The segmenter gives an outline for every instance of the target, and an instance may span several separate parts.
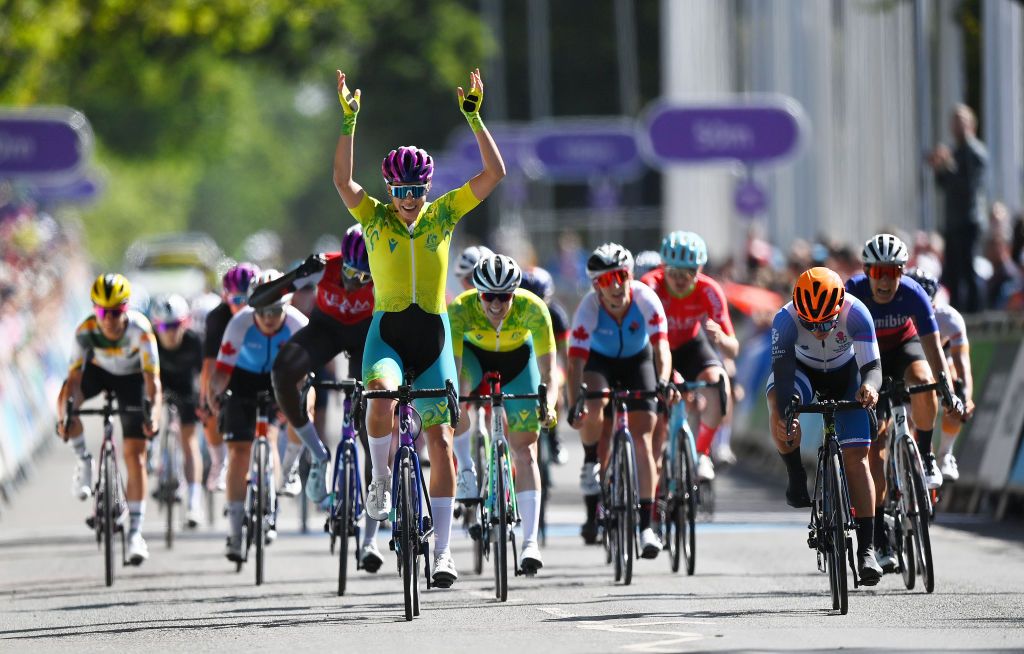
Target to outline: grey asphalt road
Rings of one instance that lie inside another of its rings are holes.
[[[145,530],[152,556],[142,567],[120,569],[113,588],[103,586],[101,556],[83,521],[89,507],[69,497],[69,481],[73,460],[69,448],[56,444],[0,517],[0,651],[299,651],[334,646],[350,651],[415,649],[419,652],[616,652],[901,650],[905,651],[1024,650],[1024,531],[963,516],[942,516],[932,532],[938,578],[934,594],[905,590],[899,578],[887,577],[874,589],[851,590],[849,616],[828,612],[827,578],[816,571],[814,554],[806,546],[806,515],[783,506],[781,483],[740,466],[719,476],[717,515],[713,523],[699,525],[697,574],[691,577],[671,573],[666,558],[639,562],[632,586],[614,583],[600,548],[583,546],[576,533],[582,514],[575,483],[581,451],[571,447],[571,464],[556,469],[557,490],[549,517],[552,523],[543,572],[535,578],[512,578],[507,604],[494,601],[489,577],[471,575],[470,540],[459,530],[453,536],[454,555],[462,576],[452,589],[424,592],[422,617],[404,622],[400,581],[391,556],[379,574],[354,573],[346,597],[335,596],[336,560],[330,556],[320,517],[311,518],[311,533],[299,534],[294,502],[284,505],[281,537],[268,551],[267,584],[256,588],[251,566],[237,574],[222,556],[224,522],[180,536],[171,552],[162,545],[160,519],[151,502]]]

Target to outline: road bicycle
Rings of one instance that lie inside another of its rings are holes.
[[[130,564],[125,555],[126,549],[124,524],[128,519],[128,510],[124,482],[119,466],[116,446],[113,437],[114,428],[112,418],[116,416],[141,415],[147,423],[152,406],[147,398],[141,407],[114,407],[115,394],[108,389],[104,393],[104,404],[102,408],[94,409],[75,408],[73,398],[68,397],[65,407],[65,434],[70,431],[72,419],[76,416],[98,415],[103,417],[103,439],[100,452],[98,474],[94,489],[94,503],[93,514],[85,521],[95,532],[97,544],[104,554],[105,585],[109,587],[113,584],[115,572],[114,533],[120,534],[122,566]]]
[[[399,572],[403,580],[405,619],[410,621],[420,613],[418,576],[421,556],[429,562],[429,538],[433,531],[428,492],[415,445],[422,430],[422,420],[412,403],[417,398],[445,398],[453,427],[457,426],[459,413],[458,394],[451,380],[446,380],[445,388],[414,390],[411,384],[412,375],[407,373],[405,383],[394,390],[365,390],[360,395],[360,413],[365,414],[365,401],[373,399],[397,400],[399,446],[393,461],[392,474],[392,491],[393,505],[389,517],[392,527],[392,536],[388,547],[397,554]],[[429,566],[425,564],[423,568],[428,590],[431,586]]]
[[[349,561],[350,543],[352,538],[355,564],[357,570],[362,568],[359,553],[359,547],[361,530],[359,525],[364,513],[363,486],[360,482],[360,474],[358,438],[358,425],[362,424],[360,395],[363,389],[361,382],[351,379],[337,381],[317,380],[310,374],[305,388],[314,387],[318,392],[331,390],[343,393],[343,416],[340,441],[336,447],[331,487],[330,506],[324,529],[330,536],[330,552],[335,554],[336,545],[339,564],[337,594],[343,597],[346,587]],[[305,407],[305,391],[302,398]]]
[[[696,472],[697,457],[695,439],[687,420],[685,402],[680,402],[671,408],[671,416],[667,447],[663,455],[662,471],[659,482],[657,509],[672,572],[678,572],[684,560],[687,576],[695,573],[696,552],[695,523],[700,505],[710,487],[699,482]],[[676,383],[676,388],[681,392],[689,392],[710,387],[717,388],[723,416],[726,409],[725,377],[721,377],[717,382],[695,381]]]
[[[929,525],[933,510],[932,498],[927,488],[921,456],[916,441],[910,431],[907,407],[912,394],[939,391],[944,403],[953,403],[943,374],[938,382],[907,387],[903,380],[886,379],[879,397],[888,399],[890,418],[885,430],[888,455],[885,464],[887,493],[883,506],[886,516],[893,519],[888,535],[906,588],[912,590],[919,574],[927,593],[934,592],[934,566],[930,540]]]
[[[163,391],[165,413],[159,438],[150,443],[150,448],[156,463],[156,483],[152,495],[165,518],[165,544],[168,549],[173,548],[175,533],[175,507],[181,504],[181,488],[184,466],[180,440],[181,424],[176,401],[172,393]]]
[[[489,558],[493,553],[493,561],[496,597],[501,601],[507,601],[508,591],[508,556],[510,543],[514,575],[536,573],[521,570],[518,561],[518,554],[515,541],[514,527],[522,522],[517,505],[509,444],[506,435],[504,402],[508,400],[537,400],[541,421],[546,422],[547,418],[546,385],[539,385],[537,393],[525,394],[510,394],[501,392],[501,378],[498,372],[487,372],[483,378],[489,389],[489,393],[459,397],[461,402],[488,402],[490,407],[490,447],[487,451],[486,466],[487,473],[482,492],[477,529],[471,531],[479,547],[483,549],[483,558]]]
[[[633,567],[639,547],[638,515],[639,509],[637,466],[635,444],[628,425],[627,400],[664,399],[665,390],[644,390],[608,389],[589,391],[586,384],[581,384],[575,405],[572,410],[573,423],[586,413],[585,401],[589,399],[610,399],[613,415],[613,428],[611,457],[602,479],[598,521],[602,528],[602,540],[606,554],[606,562],[614,564],[614,579],[628,585],[632,582]]]
[[[848,612],[848,593],[847,564],[852,574],[856,589],[860,584],[855,563],[851,532],[856,529],[843,458],[835,424],[835,413],[845,411],[867,411],[872,435],[877,430],[874,412],[866,409],[857,401],[822,400],[801,405],[799,395],[794,395],[787,408],[788,432],[792,433],[796,417],[802,413],[819,413],[823,419],[823,440],[818,452],[807,547],[816,550],[818,571],[828,574],[833,609],[845,616]]]

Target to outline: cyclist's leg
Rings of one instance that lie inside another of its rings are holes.
[[[201,509],[201,485],[202,461],[198,439],[196,433],[196,400],[194,394],[183,394],[178,396],[178,413],[180,425],[180,437],[183,455],[184,475],[188,486],[187,503],[187,510],[193,514],[197,514]]]
[[[536,544],[536,537],[539,521],[540,491],[540,472],[537,462],[537,450],[540,425],[537,415],[537,403],[531,400],[513,400],[506,403],[506,412],[512,456],[516,471],[515,486],[518,506],[523,526],[523,550]],[[522,394],[535,392],[541,379],[536,360],[531,354],[527,367],[512,379],[504,389],[507,393]]]
[[[72,493],[82,501],[91,496],[93,488],[93,459],[87,448],[81,420],[76,417],[71,421],[70,430],[65,434],[65,438],[76,454],[77,458],[72,484]],[[68,397],[72,397],[74,407],[80,407],[84,401],[100,393],[102,389],[97,368],[88,363],[81,370],[70,371],[68,379],[63,385],[57,403],[62,409]]]
[[[811,502],[807,489],[807,475],[801,459],[800,448],[800,434],[796,432],[791,440],[781,440],[772,427],[781,417],[778,413],[774,374],[771,374],[767,382],[766,394],[769,416],[769,428],[773,436],[774,443],[787,469],[788,483],[786,494],[787,503],[794,508],[802,508],[809,507]],[[801,403],[809,402],[814,396],[813,388],[807,375],[798,364],[794,376],[793,390],[799,397]]]
[[[463,405],[463,414],[453,439],[453,447],[457,462],[459,478],[462,482],[463,490],[459,493],[467,492],[472,493],[468,497],[475,497],[477,493],[476,483],[472,483],[472,479],[485,472],[476,470],[472,450],[472,433],[475,426],[475,411],[468,410],[467,405]],[[479,386],[483,372],[479,361],[473,349],[466,347],[463,352],[460,383],[460,393],[465,394],[470,393]]]
[[[394,348],[385,341],[381,334],[381,321],[387,314],[377,311],[373,317],[363,351],[362,377],[366,388],[370,390],[394,390],[402,383],[403,371],[403,361]],[[390,472],[390,462],[391,438],[394,426],[394,412],[395,402],[390,400],[370,400],[367,404],[365,420],[369,446],[370,462],[373,477],[377,479],[386,478]]]
[[[956,460],[953,454],[953,445],[963,424],[960,418],[943,413],[941,423],[942,434],[939,458],[941,462],[941,471],[945,480],[952,481],[958,481],[959,475]],[[954,365],[950,362],[949,367],[952,378],[954,393],[966,404],[963,381],[956,377]]]
[[[580,483],[586,510],[586,520],[581,529],[581,534],[587,543],[595,542],[598,534],[597,523],[597,512],[600,496],[600,471],[607,467],[611,421],[606,419],[605,410],[609,405],[608,400],[596,399],[586,401],[587,414],[580,419],[579,431],[584,453],[580,476]],[[607,360],[592,352],[585,365],[583,379],[589,390],[600,390],[609,388]]]
[[[638,485],[637,493],[640,504],[639,526],[642,533],[650,527],[657,482],[654,453],[652,447],[652,435],[656,419],[656,400],[651,399],[631,400],[626,402],[630,430],[633,436],[637,468]],[[632,358],[621,360],[616,380],[626,388],[637,390],[655,390],[657,384],[652,351],[649,346]],[[650,540],[650,534],[644,538]]]
[[[229,558],[232,552],[241,553],[241,535],[244,516],[244,503],[247,479],[255,430],[257,405],[254,392],[247,390],[239,383],[232,383],[232,395],[220,410],[225,413],[223,421],[225,441],[227,448],[227,468],[226,501],[229,526],[228,541]]]
[[[140,533],[145,511],[145,500],[148,490],[148,477],[146,467],[146,459],[148,440],[143,431],[143,420],[140,414],[121,415],[126,483],[125,497],[128,504],[130,518],[129,536]],[[129,375],[109,375],[109,383],[117,398],[118,407],[141,407],[143,403],[143,377],[141,373]]]

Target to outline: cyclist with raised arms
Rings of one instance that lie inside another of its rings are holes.
[[[249,305],[237,313],[226,326],[215,369],[210,380],[207,401],[213,413],[219,417],[228,447],[227,482],[226,496],[229,527],[225,555],[230,561],[239,562],[243,556],[242,529],[244,517],[245,489],[256,425],[258,405],[257,400],[259,392],[273,392],[271,376],[272,366],[281,347],[297,332],[308,324],[308,319],[287,301],[291,298],[287,295],[257,309]],[[281,277],[280,271],[269,269],[261,273],[257,283],[269,283]],[[268,543],[276,537],[276,528],[271,524],[267,535]],[[287,475],[293,462],[285,461],[283,476]],[[226,390],[232,391],[223,405],[222,397]],[[298,443],[298,437],[289,433],[290,441]],[[271,444],[276,441],[272,433]]]
[[[121,415],[121,422],[126,470],[126,497],[130,520],[128,535],[127,559],[132,565],[139,565],[148,558],[148,547],[141,534],[148,481],[146,466],[147,440],[158,433],[161,408],[161,387],[158,350],[150,322],[139,312],[127,308],[132,289],[127,279],[118,273],[98,276],[89,292],[95,310],[76,329],[67,378],[59,394],[57,408],[57,434],[71,444],[78,456],[72,489],[73,494],[83,501],[93,495],[93,459],[87,449],[81,421],[76,416],[71,422],[69,430],[65,432],[65,404],[68,397],[73,398],[75,407],[80,408],[83,402],[105,391],[114,391],[119,408],[143,406],[143,395],[151,404],[149,422],[140,414]]]
[[[575,405],[582,381],[591,390],[613,389],[617,386],[630,390],[654,390],[668,385],[671,373],[671,354],[666,336],[666,320],[662,304],[653,290],[632,278],[633,258],[627,249],[617,243],[606,243],[595,249],[585,265],[594,288],[582,300],[575,313],[570,339],[567,387],[570,407]],[[656,417],[656,399],[633,399],[626,402],[630,429],[634,439],[639,484],[641,545],[643,558],[656,558],[662,547],[661,540],[650,526],[657,479],[652,441]],[[585,415],[571,425],[580,431],[585,455],[581,475],[587,517],[580,534],[588,544],[596,542],[598,535],[596,515],[600,492],[600,472],[608,463],[611,424],[605,412],[609,399],[588,400]],[[674,390],[670,394],[671,404],[679,398]]]
[[[231,318],[247,305],[249,294],[261,271],[255,264],[244,262],[234,265],[224,273],[222,280],[222,302],[208,313],[205,319],[205,331],[203,343],[203,362],[200,378],[200,414],[204,421],[204,426],[210,458],[210,467],[207,478],[207,490],[212,492],[225,490],[225,483],[227,447],[224,442],[224,435],[220,432],[218,422],[208,409],[209,384],[222,342],[225,329]]]
[[[180,294],[155,297],[150,306],[150,315],[156,334],[160,364],[160,375],[162,387],[166,394],[165,401],[176,405],[180,426],[180,436],[184,467],[184,474],[187,485],[186,512],[186,525],[194,530],[203,520],[201,486],[202,460],[196,430],[198,400],[197,381],[202,365],[202,344],[200,338],[190,327],[190,311],[188,303]]]
[[[787,406],[795,393],[803,404],[813,401],[815,397],[825,400],[856,400],[869,410],[876,404],[882,379],[880,357],[871,315],[861,301],[846,292],[839,274],[827,268],[815,266],[801,274],[795,283],[792,301],[779,310],[772,323],[772,372],[766,386],[771,434],[788,471],[787,503],[796,508],[811,507],[806,475],[800,456],[801,434],[799,420],[795,418],[793,433],[788,430]],[[850,495],[856,518],[858,571],[861,583],[870,586],[877,584],[882,574],[873,546],[874,516],[876,509],[875,490],[868,464],[868,452],[872,439],[869,419],[864,411],[835,413],[837,436],[841,446]]]
[[[944,374],[949,385],[950,376],[946,359],[942,352],[938,328],[930,300],[917,281],[903,277],[903,270],[908,258],[908,249],[901,239],[891,234],[881,233],[866,241],[862,254],[865,272],[851,277],[846,284],[847,291],[862,301],[872,314],[880,350],[883,376],[904,380],[907,386],[933,383],[937,374]],[[916,438],[923,460],[926,483],[929,489],[939,488],[943,480],[932,451],[932,435],[938,411],[938,400],[935,393],[919,393],[912,396],[910,414],[916,429]],[[880,552],[880,562],[885,570],[894,569],[896,561],[889,547],[881,504],[885,499],[887,487],[884,469],[884,451],[888,444],[879,438],[872,444],[870,456],[871,471],[875,484],[877,505],[875,512],[875,546]],[[962,414],[963,404],[954,396],[954,406],[946,407],[948,413]],[[885,422],[880,421],[880,434]]]
[[[568,340],[570,325],[568,312],[555,296],[555,287],[553,278],[547,270],[539,266],[524,271],[520,288],[535,294],[543,300],[550,314],[555,341],[555,358],[553,362],[552,382],[557,396],[561,397],[560,391],[564,383],[564,372],[567,366]],[[568,452],[562,447],[558,432],[558,424],[554,423],[547,431],[549,451],[554,462],[561,466],[568,462]]]
[[[723,378],[726,382],[726,395],[729,397],[728,380],[719,351],[727,357],[736,358],[740,346],[732,325],[724,292],[716,281],[702,272],[708,258],[706,244],[700,236],[692,232],[676,231],[663,238],[660,256],[664,265],[649,272],[641,280],[655,291],[664,306],[668,324],[667,331],[673,366],[687,381],[702,381],[714,384]],[[716,431],[731,409],[731,402],[723,415],[715,388],[704,388],[699,391],[705,401],[698,428],[696,447],[698,453],[697,474],[700,479],[711,480],[716,476],[710,454]],[[679,428],[660,420],[655,439],[655,452],[660,452],[669,428]]]
[[[282,411],[315,460],[327,463],[331,457],[301,401],[300,389],[309,373],[318,369],[344,351],[349,357],[349,377],[361,379],[363,350],[374,307],[373,286],[362,228],[357,224],[347,230],[342,240],[340,252],[312,255],[302,264],[279,279],[255,289],[249,305],[258,308],[294,290],[298,279],[313,279],[316,285],[316,304],[312,310],[308,325],[297,332],[281,349],[274,363],[272,377],[277,401]],[[365,520],[360,557],[363,568],[373,574],[384,561],[375,541],[380,522],[367,516]],[[306,487],[307,498],[319,505],[327,495],[327,481],[320,476],[326,471],[326,465],[313,465]],[[358,428],[364,448],[368,450],[364,426]]]
[[[450,327],[445,302],[445,287],[452,232],[461,218],[491,194],[506,172],[497,147],[478,113],[484,96],[482,80],[478,69],[471,74],[472,86],[468,93],[458,88],[459,106],[475,135],[484,169],[458,189],[445,194],[432,202],[426,201],[433,173],[433,159],[422,149],[405,145],[389,152],[382,162],[381,170],[390,200],[385,204],[370,196],[352,177],[354,132],[361,101],[361,92],[349,93],[344,73],[337,71],[337,88],[344,116],[334,160],[334,183],[344,203],[363,228],[375,285],[375,308],[363,355],[363,380],[368,389],[397,389],[407,370],[414,374],[414,386],[421,388],[443,388],[447,380],[457,382]],[[449,549],[455,481],[450,420],[444,401],[417,400],[416,407],[422,417],[431,465],[429,493],[435,534],[433,584],[442,588],[450,587],[458,577]],[[394,427],[394,401],[376,400],[369,403],[366,419],[373,479],[368,487],[366,511],[373,519],[384,520],[391,509],[390,449]]]
[[[557,392],[552,383],[554,339],[550,315],[544,303],[533,294],[519,289],[523,271],[509,256],[493,254],[480,258],[472,277],[475,288],[461,294],[447,307],[451,324],[456,369],[463,373],[463,391],[470,392],[479,386],[486,372],[500,372],[503,392],[514,394],[536,393],[540,382],[548,387],[548,427],[555,422],[555,403]],[[520,565],[526,572],[534,573],[543,566],[536,536],[539,522],[540,480],[536,449],[540,426],[535,402],[530,400],[511,400],[506,403],[507,433],[516,474],[515,491],[524,529]],[[476,498],[478,493],[477,474],[472,456],[470,431],[467,423],[454,438],[454,448],[459,467],[456,499]]]
[[[953,444],[960,431],[962,424],[973,415],[975,405],[973,399],[973,376],[971,367],[969,343],[964,319],[956,309],[947,303],[935,304],[935,298],[940,284],[936,278],[918,268],[912,268],[906,272],[906,277],[916,280],[928,295],[931,300],[939,330],[940,342],[943,348],[951,374],[955,393],[964,404],[964,414],[962,419],[944,413],[942,420],[942,438],[939,455],[940,471],[944,480],[954,482],[959,479],[958,465],[952,451]]]
[[[463,290],[469,290],[474,289],[472,281],[472,275],[477,263],[481,258],[494,254],[490,249],[485,246],[479,245],[474,245],[464,248],[456,260],[453,272],[454,276],[459,280]]]

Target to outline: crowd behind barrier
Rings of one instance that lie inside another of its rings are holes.
[[[74,328],[88,309],[87,296],[83,298],[90,274],[76,235],[31,203],[9,200],[0,204],[0,493],[5,494],[25,474],[34,453],[53,436],[55,399],[65,376]]]

